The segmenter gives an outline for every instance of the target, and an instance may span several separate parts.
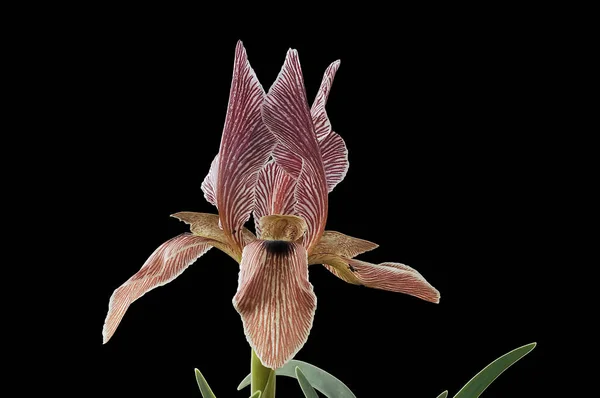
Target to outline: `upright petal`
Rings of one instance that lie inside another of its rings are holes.
[[[281,367],[297,353],[307,340],[313,321],[316,305],[316,297],[308,280],[307,253],[303,246],[293,242],[256,240],[244,248],[240,269],[238,290],[233,300],[234,306],[241,315],[247,339],[264,366],[274,369]]]
[[[319,141],[325,138],[331,131],[331,125],[325,109],[325,107],[334,78],[340,64],[340,60],[337,60],[328,67],[325,72],[322,80],[321,85],[311,109],[311,113],[315,127],[316,136]]]
[[[178,276],[192,263],[211,248],[210,240],[185,233],[169,240],[161,245],[147,260],[140,270],[127,281],[113,292],[109,302],[109,308],[103,329],[103,342],[106,343],[113,335],[130,304],[152,289],[166,284]]]
[[[277,79],[267,94],[263,107],[263,118],[266,124],[276,137],[278,142],[286,151],[297,154],[302,160],[302,168],[298,178],[296,189],[296,214],[305,219],[308,225],[305,243],[309,253],[320,238],[325,226],[327,215],[327,187],[323,162],[307,101],[303,78],[297,52],[290,49],[287,54],[284,65]]]
[[[216,206],[217,206],[216,192],[218,167],[219,167],[219,155],[217,154],[211,163],[210,169],[201,186],[205,197],[208,202]]]
[[[332,191],[338,183],[342,181],[345,177],[349,168],[348,151],[344,141],[341,136],[334,132],[330,132],[326,137],[319,142],[326,176],[328,192]]]
[[[340,65],[339,60],[331,64],[326,70],[319,90],[311,108],[311,115],[322,157],[327,182],[328,192],[331,192],[337,184],[343,180],[349,167],[348,156],[348,152],[344,141],[338,134],[331,131],[331,125],[325,109],[325,107],[334,77]],[[302,158],[296,155],[294,152],[286,150],[285,146],[277,145],[273,152],[273,156],[278,164],[289,174],[296,180],[299,176],[302,166]]]
[[[295,197],[294,198],[295,185],[294,179],[290,176],[274,161],[271,161],[264,166],[259,175],[256,191],[255,209],[253,214],[256,232],[259,237],[261,232],[259,222],[260,218],[264,216],[277,214],[282,215],[294,215]]]
[[[440,295],[439,291],[432,286],[421,274],[414,269],[404,264],[387,262],[377,265],[354,259],[350,259],[339,256],[329,255],[316,255],[312,260],[319,263],[323,263],[328,270],[341,279],[349,283],[363,285],[368,287],[402,293],[414,296],[429,302],[439,303]]]
[[[246,52],[241,42],[237,43],[233,75],[228,108],[219,153],[216,192],[216,200],[222,228],[231,244],[240,254],[244,243],[242,226],[248,219],[254,207],[255,191],[259,171],[267,161],[275,144],[275,139],[264,124],[261,115],[261,107],[264,97],[264,92],[257,78],[248,61]]]

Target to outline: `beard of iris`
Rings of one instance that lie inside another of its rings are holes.
[[[263,246],[267,254],[268,255],[274,257],[285,257],[289,255],[292,250],[292,246],[291,242],[287,241],[279,240],[269,240],[267,241],[263,241]]]

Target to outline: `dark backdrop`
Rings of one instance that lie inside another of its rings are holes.
[[[550,317],[545,288],[548,263],[539,256],[544,247],[537,231],[544,226],[544,208],[538,189],[546,178],[538,161],[545,142],[539,138],[539,121],[548,116],[543,106],[545,73],[538,52],[545,43],[543,35],[490,20],[418,19],[370,27],[357,23],[340,30],[316,18],[306,20],[300,29],[274,29],[258,34],[252,26],[206,25],[201,21],[163,18],[158,11],[152,18],[135,14],[123,19],[113,16],[73,33],[65,47],[71,61],[65,67],[73,88],[73,106],[81,131],[78,156],[92,165],[81,179],[89,188],[84,199],[94,210],[91,241],[94,288],[93,324],[89,337],[93,347],[93,390],[109,396],[199,397],[192,370],[200,368],[219,397],[249,396],[248,391],[234,392],[238,382],[249,372],[250,353],[239,317],[231,303],[237,284],[238,266],[227,256],[213,249],[171,283],[150,293],[132,305],[110,343],[101,346],[101,331],[111,292],[136,272],[157,246],[188,228],[168,215],[180,211],[214,212],[199,187],[219,146],[226,108],[236,39],[243,39],[251,63],[266,90],[274,82],[289,47],[298,48],[310,102],[314,98],[324,70],[336,58],[342,61],[326,108],[334,129],[344,138],[349,149],[350,168],[345,180],[331,193],[327,228],[376,242],[381,247],[360,257],[370,262],[397,261],[416,267],[442,294],[439,306],[407,296],[345,284],[319,265],[310,267],[310,280],[318,297],[318,308],[309,340],[296,358],[324,368],[344,381],[360,397],[392,396],[434,397],[447,388],[452,394],[493,359],[518,346],[537,340],[539,346],[492,385],[485,397],[531,397],[545,382],[542,368],[548,355]],[[279,396],[301,397],[292,379],[278,379]]]

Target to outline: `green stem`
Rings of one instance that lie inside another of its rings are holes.
[[[275,384],[274,379],[269,388],[269,391],[265,391],[269,377],[275,371],[271,369],[264,366],[254,351],[252,349],[251,360],[251,394],[253,394],[257,391],[262,391],[261,398],[275,397]],[[273,374],[273,379],[275,376]]]

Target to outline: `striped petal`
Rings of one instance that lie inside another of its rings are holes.
[[[307,340],[313,321],[316,305],[316,297],[308,280],[307,252],[303,246],[293,242],[256,240],[244,248],[240,269],[238,290],[233,300],[234,306],[242,318],[246,337],[264,366],[274,369],[281,367],[297,353]]]
[[[421,274],[414,269],[404,264],[387,262],[377,265],[354,259],[350,259],[337,256],[332,256],[318,255],[314,260],[324,264],[326,268],[341,279],[349,283],[363,285],[368,287],[406,294],[434,303],[439,303],[440,297],[439,291],[432,286]]]
[[[365,252],[370,251],[378,247],[378,245],[372,242],[365,240],[352,237],[336,231],[324,231],[322,238],[312,251],[311,257],[321,254],[332,254],[349,258],[352,258]]]
[[[340,60],[337,60],[328,67],[325,72],[322,80],[321,85],[311,109],[311,113],[315,127],[316,136],[319,141],[325,138],[331,131],[331,125],[325,109],[325,107],[334,78],[340,64]]]
[[[289,175],[275,161],[271,161],[264,166],[259,176],[256,191],[256,197],[255,208],[253,214],[256,232],[259,237],[261,232],[259,221],[263,216],[272,215],[294,215],[295,197],[294,198],[295,185],[295,180]]]
[[[216,155],[211,164],[209,172],[205,178],[201,186],[205,197],[208,202],[216,206],[217,206],[216,193],[217,180],[217,176],[219,164],[219,155]]]
[[[272,155],[276,163],[289,175],[295,180],[299,177],[302,167],[302,158],[291,151],[284,145],[276,145],[273,151]]]
[[[322,159],[306,97],[303,78],[297,52],[290,49],[287,54],[283,67],[277,79],[267,94],[263,107],[263,118],[266,124],[276,137],[279,145],[286,151],[297,154],[302,160],[302,168],[298,178],[295,195],[297,201],[295,209],[297,214],[306,220],[308,227],[305,244],[309,252],[319,240],[323,232],[327,216],[327,186],[324,167]]]
[[[239,263],[241,260],[241,254],[238,256],[235,251],[228,242],[224,231],[219,226],[219,216],[215,214],[192,212],[180,212],[170,215],[173,217],[189,225],[191,231],[194,235],[210,239],[214,241],[213,246],[219,249],[232,257]],[[245,227],[241,227],[244,241],[244,245],[256,239],[255,235]]]
[[[103,329],[103,342],[106,343],[113,335],[125,313],[131,304],[150,290],[166,284],[178,276],[191,264],[211,248],[210,240],[185,233],[169,240],[161,245],[147,260],[140,270],[121,286],[115,290],[110,299],[108,312]]]
[[[246,52],[241,42],[237,43],[234,68],[227,114],[220,147],[216,180],[216,202],[219,212],[221,225],[231,245],[240,254],[244,243],[242,226],[248,219],[254,207],[255,195],[255,190],[259,172],[267,161],[275,145],[275,139],[264,124],[261,115],[261,107],[264,97],[264,92],[257,78],[248,61]]]
[[[319,142],[326,176],[328,192],[330,192],[334,189],[336,185],[344,179],[347,173],[349,167],[348,152],[345,142],[337,133],[331,131],[323,140]]]

